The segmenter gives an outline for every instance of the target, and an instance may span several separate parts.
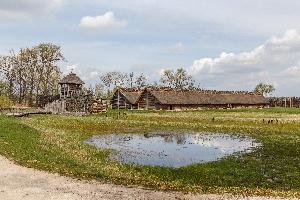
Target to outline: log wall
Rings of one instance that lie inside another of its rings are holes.
[[[111,105],[113,109],[132,109],[137,107],[133,105],[127,100],[127,99],[121,92],[117,91],[114,95],[111,100]]]
[[[137,102],[138,109],[162,109],[162,105],[159,102],[150,92],[147,91],[143,93],[142,94]]]

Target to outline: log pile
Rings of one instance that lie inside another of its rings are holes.
[[[66,98],[62,98],[53,102],[46,104],[45,109],[45,110],[54,114],[76,114],[80,113],[84,114],[93,113],[99,113],[106,112],[108,107],[108,102],[100,99],[94,100],[92,94],[87,93],[89,94],[79,93],[81,94],[71,96],[71,97]]]
[[[91,108],[91,113],[99,113],[106,112],[108,108],[108,102],[104,100],[100,99],[96,99],[98,100],[94,100],[94,101]]]

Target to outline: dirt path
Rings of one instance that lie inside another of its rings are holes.
[[[119,199],[124,199],[128,200],[135,199],[162,199],[166,200],[171,199],[177,199],[179,200],[184,199],[215,200],[240,199],[249,200],[256,200],[261,199],[266,200],[270,198],[251,197],[241,198],[228,195],[196,195],[173,192],[161,192],[139,188],[132,188],[108,184],[103,184],[92,181],[82,181],[49,173],[23,167],[16,165],[4,157],[0,156],[0,199],[3,200],[68,200],[95,200],[102,199],[106,200]]]

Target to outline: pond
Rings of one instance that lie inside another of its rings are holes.
[[[110,158],[114,160],[126,163],[133,163],[145,165],[175,167],[180,167],[192,164],[209,162],[218,160],[226,156],[236,153],[245,153],[253,151],[254,147],[255,148],[261,145],[250,137],[242,136],[235,136],[227,134],[215,133],[149,133],[145,134],[112,134],[100,136],[94,136],[86,141],[89,144],[94,145],[98,148],[106,148],[116,150],[115,152],[111,153]]]

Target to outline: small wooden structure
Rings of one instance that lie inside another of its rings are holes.
[[[113,109],[137,109],[138,107],[136,102],[140,96],[142,94],[143,90],[136,88],[118,88],[114,93],[112,98],[111,101],[111,105]]]
[[[79,96],[82,92],[82,90],[84,83],[75,73],[72,72],[66,76],[59,82],[60,88],[60,98],[69,98],[73,96]]]
[[[143,90],[137,90],[123,89],[119,88],[114,94],[112,100],[112,108],[117,109],[131,108],[132,109],[162,109],[167,110],[188,109],[211,108],[229,108],[256,107],[254,108],[267,107],[268,105],[268,101],[263,95],[251,92],[224,91],[204,90],[199,89],[183,90],[177,90],[169,88],[147,88]]]
[[[53,101],[45,105],[45,110],[49,111],[55,114],[77,114],[81,115],[89,113],[105,112],[107,110],[106,103],[105,106],[101,100],[94,100],[92,92],[88,91],[84,91],[83,88],[84,83],[76,74],[72,72],[66,76],[59,82],[60,86],[60,98]]]
[[[107,111],[108,105],[108,101],[106,100],[101,99],[97,99],[93,101],[90,112],[93,113],[102,113]]]

